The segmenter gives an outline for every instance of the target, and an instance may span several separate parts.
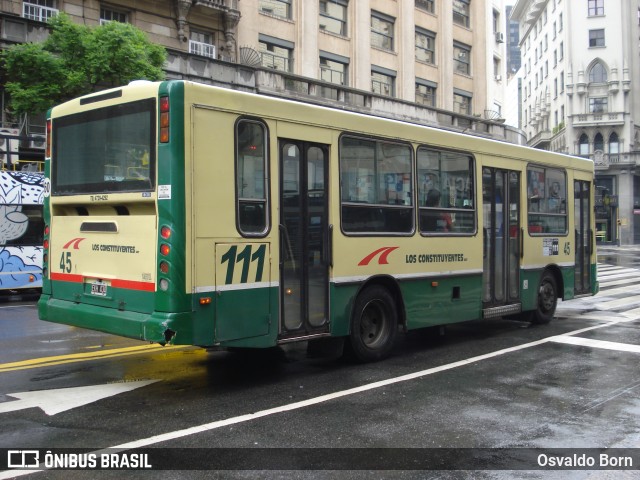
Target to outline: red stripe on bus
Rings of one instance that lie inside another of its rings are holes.
[[[133,290],[148,291],[155,292],[155,285],[154,283],[135,281],[115,279],[111,279],[111,286],[115,288],[121,288]]]
[[[115,279],[110,280],[112,287],[133,290],[146,291],[155,292],[155,283]],[[54,273],[50,273],[50,280],[63,281],[75,283],[84,283],[85,277],[81,275],[74,274]]]
[[[52,272],[50,275],[50,279],[53,280],[70,282],[77,283],[83,283],[84,279],[83,275],[56,273]]]

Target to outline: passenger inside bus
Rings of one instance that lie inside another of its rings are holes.
[[[424,220],[424,231],[429,232],[448,232],[452,230],[452,219],[450,213],[430,211],[426,212],[426,217]],[[440,191],[436,189],[430,189],[427,195],[425,206],[435,208],[441,207],[440,203],[441,197]]]

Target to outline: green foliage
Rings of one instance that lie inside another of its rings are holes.
[[[90,92],[122,85],[136,79],[159,80],[164,78],[163,66],[166,58],[166,49],[150,42],[142,31],[131,25],[113,21],[93,28],[73,23],[67,15],[61,14],[50,20],[51,35],[41,44],[16,44],[1,54],[7,79],[6,90],[11,94],[11,107],[15,113],[40,113],[59,103]]]

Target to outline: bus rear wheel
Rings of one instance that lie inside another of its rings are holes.
[[[359,294],[356,301],[351,321],[350,340],[350,352],[355,359],[362,362],[376,361],[387,357],[390,353],[394,343],[397,331],[398,318],[395,301],[389,291],[383,287],[375,285],[368,287]]]
[[[537,302],[537,308],[533,312],[531,318],[531,322],[535,324],[547,324],[553,319],[558,301],[558,294],[557,283],[552,273],[545,271],[542,276],[538,289]]]

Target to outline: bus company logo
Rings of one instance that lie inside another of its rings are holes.
[[[63,247],[64,250],[69,249],[73,245],[73,249],[77,250],[79,249],[79,245],[82,241],[86,239],[86,238],[81,237],[79,238],[75,238],[66,243]]]
[[[372,260],[378,255],[378,261],[376,262],[380,265],[384,265],[388,264],[388,256],[395,250],[399,248],[397,245],[393,247],[383,247],[376,250],[371,253],[363,258],[358,264],[358,266],[365,266],[369,265]]]

